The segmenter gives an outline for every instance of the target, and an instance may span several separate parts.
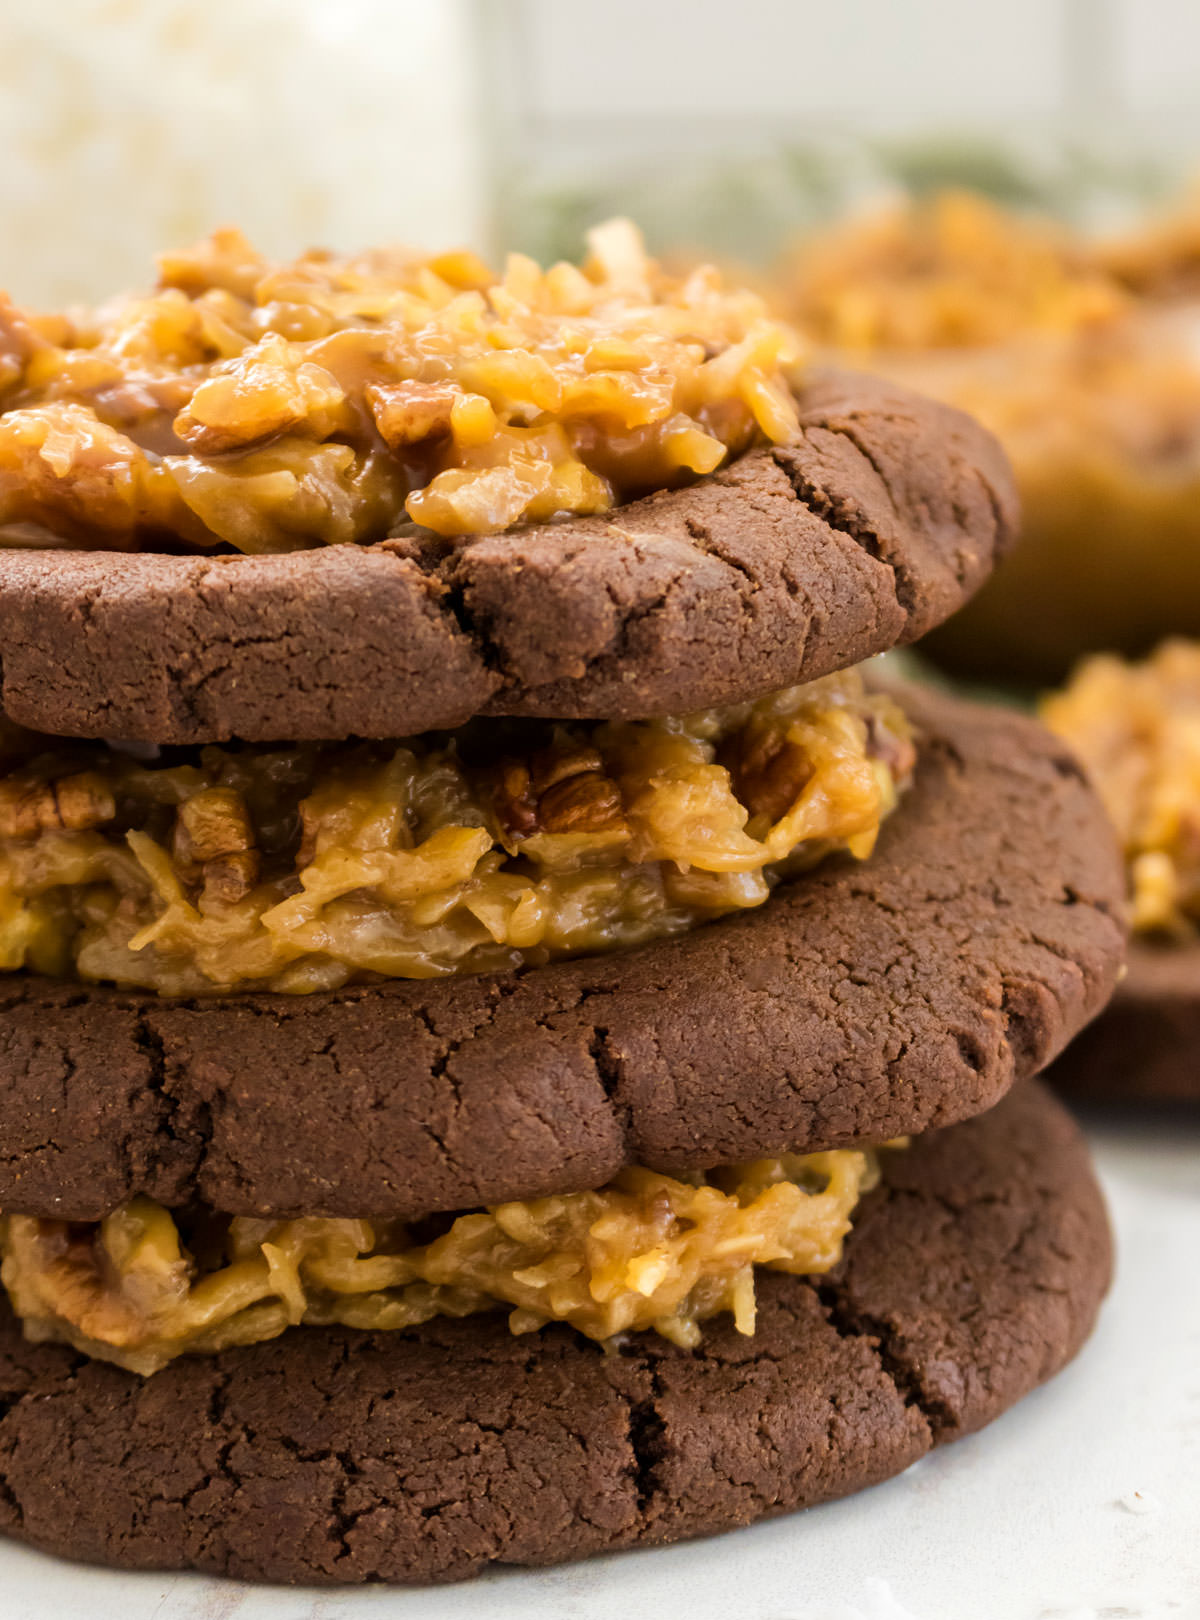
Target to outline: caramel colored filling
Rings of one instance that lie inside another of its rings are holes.
[[[1087,768],[1121,837],[1131,882],[1134,928],[1140,932],[1192,937],[1200,930],[1200,644],[1171,640],[1143,663],[1132,664],[1108,655],[1086,659],[1064,691],[1044,698],[1041,709],[1043,720],[1072,747]]]
[[[1133,229],[1099,244],[1097,261],[1121,284],[1140,296],[1163,301],[1194,299],[1200,290],[1200,190],[1194,187],[1166,212],[1142,221]]]
[[[1196,632],[1200,511],[1200,322],[1195,302],[1148,296],[1173,281],[1164,263],[1160,288],[1121,273],[1107,250],[1080,234],[961,193],[948,193],[834,227],[804,243],[778,273],[777,306],[844,358],[964,410],[997,436],[1011,460],[1023,511],[1022,542],[965,612],[939,630],[934,655],[953,667],[1054,679],[1076,653],[1099,647],[1138,652],[1170,627]]]
[[[1087,243],[1055,225],[1009,212],[970,192],[950,191],[844,223],[801,245],[782,272],[776,301],[821,342],[849,351],[912,350],[985,346],[1033,333],[1065,334],[1104,324],[1130,307],[1129,296]]]
[[[726,288],[711,267],[675,279],[649,260],[632,225],[615,220],[589,234],[590,255],[582,268],[561,262],[546,270],[515,254],[499,276],[468,252],[425,258],[393,250],[344,260],[313,252],[292,263],[269,263],[236,232],[221,232],[188,253],[162,256],[158,289],[86,312],[41,315],[0,300],[0,545],[67,545],[110,549],[231,547],[253,553],[381,539],[410,520],[442,536],[472,535],[570,514],[601,513],[634,496],[687,482],[755,443],[785,440],[798,428],[789,370],[799,360],[798,340],[751,292]]]
[[[598,1191],[560,1195],[444,1218],[441,1234],[423,1243],[399,1222],[311,1217],[277,1221],[207,1214],[181,1219],[146,1198],[137,1198],[94,1226],[10,1216],[0,1222],[3,1282],[30,1338],[61,1340],[141,1374],[153,1373],[177,1355],[272,1339],[292,1325],[340,1323],[368,1330],[400,1330],[429,1320],[510,1306],[510,1330],[525,1334],[557,1320],[598,1341],[647,1328],[686,1348],[698,1343],[703,1319],[730,1312],[740,1333],[754,1333],[756,1266],[800,1274],[825,1272],[837,1263],[858,1200],[878,1179],[874,1154],[842,1150],[768,1160],[677,1178],[634,1167]]]
[[[476,722],[460,731],[401,743],[175,750],[144,760],[101,746],[13,736],[0,777],[0,967],[182,994],[220,993],[250,986],[301,994],[378,976],[418,978],[491,970],[632,946],[765,901],[775,882],[839,849],[864,858],[912,769],[913,749],[904,715],[888,697],[868,693],[853,670],[739,706],[682,717],[618,723]]]
[[[1196,466],[1200,461],[1200,371],[1193,357],[1193,335],[1182,318],[1134,296],[1115,276],[1103,249],[1044,220],[1024,218],[966,192],[948,192],[836,227],[802,247],[781,273],[776,301],[826,345],[870,356],[872,366],[972,413],[1001,438],[1017,467],[1026,504],[1043,514],[1061,503],[1075,514],[1085,501],[1103,516],[1127,503],[1135,506],[1143,523],[1161,500],[1184,497],[1194,507]]]

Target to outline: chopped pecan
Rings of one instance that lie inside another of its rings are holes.
[[[776,730],[748,727],[728,738],[717,753],[717,761],[729,771],[735,795],[754,817],[764,817],[772,826],[789,811],[813,774],[813,767],[802,746]]]
[[[311,865],[316,855],[318,838],[324,818],[321,812],[315,808],[311,799],[304,799],[299,806],[301,836],[296,857],[296,867],[298,871]]]
[[[260,858],[257,850],[239,850],[219,855],[205,862],[202,869],[204,899],[229,904],[238,902],[251,892],[257,882],[260,868]]]
[[[97,827],[115,816],[115,799],[100,775],[92,772],[83,772],[50,782],[24,780],[15,776],[0,782],[0,838],[28,838],[45,831],[80,831]]]
[[[111,789],[100,774],[95,772],[82,772],[54,782],[54,791],[59,824],[63,829],[73,831],[91,829],[111,820],[115,814],[115,802]]]
[[[450,432],[453,404],[462,396],[463,390],[454,383],[424,383],[413,379],[393,384],[370,384],[366,390],[366,397],[380,435],[392,450]]]
[[[248,811],[241,794],[231,788],[214,787],[201,790],[179,806],[173,840],[173,857],[185,880],[192,881],[199,875],[199,869],[217,858],[254,849],[254,837]]]
[[[56,801],[51,784],[38,781],[24,781],[18,778],[9,778],[0,784],[0,836],[7,838],[27,838],[57,825]]]
[[[542,829],[549,833],[592,833],[626,831],[628,826],[623,813],[622,801],[616,785],[600,772],[587,771],[559,781],[541,796],[538,803],[538,817]]]
[[[538,830],[537,806],[536,797],[532,791],[530,773],[524,763],[506,758],[496,769],[492,795],[496,814],[505,833],[512,837],[528,837]]]
[[[195,526],[165,464],[82,405],[67,399],[36,406],[23,406],[0,413],[0,525],[34,523],[91,549],[132,549],[146,532],[174,528],[179,532]]]
[[[548,748],[535,753],[530,762],[530,774],[533,790],[539,796],[569,778],[588,773],[604,773],[604,761],[598,750],[592,747],[579,746],[570,748]]]
[[[590,833],[628,830],[618,789],[605,773],[601,754],[590,746],[545,749],[535,754],[529,764],[509,759],[499,765],[492,797],[503,829],[514,838],[527,837],[537,833]]]

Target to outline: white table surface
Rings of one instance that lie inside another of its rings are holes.
[[[925,1459],[901,1477],[856,1498],[707,1542],[618,1556],[537,1574],[507,1572],[462,1586],[415,1592],[370,1589],[335,1593],[247,1587],[191,1577],[122,1576],[64,1564],[0,1543],[1,1620],[429,1620],[848,1620],[1200,1620],[1200,1116],[1137,1122],[1109,1115],[1088,1121],[1113,1211],[1120,1249],[1118,1280],[1093,1340],[1073,1366],[985,1432]]]

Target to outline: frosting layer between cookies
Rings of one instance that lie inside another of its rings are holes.
[[[765,901],[774,883],[839,849],[864,858],[910,774],[914,756],[907,723],[894,700],[867,692],[855,670],[734,707],[648,721],[568,724],[493,721],[397,743],[154,751],[148,759],[108,748],[12,734],[0,782],[0,967],[182,994],[222,993],[248,986],[303,994],[373,977],[424,978],[507,968],[636,945]]]
[[[562,1320],[594,1340],[649,1328],[683,1347],[699,1343],[701,1320],[728,1312],[742,1334],[755,1331],[755,1266],[799,1274],[823,1273],[837,1263],[858,1199],[879,1177],[874,1153],[840,1150],[776,1158],[675,1178],[633,1167],[602,1189],[504,1204],[485,1210],[420,1223],[306,1217],[276,1221],[202,1213],[178,1216],[142,1196],[93,1225],[10,1216],[0,1222],[3,1282],[30,1338],[65,1340],[88,1353],[148,1375],[185,1352],[207,1352],[275,1337],[291,1325],[339,1323],[372,1331],[406,1329],[441,1315],[462,1316],[508,1304],[514,1334]]]

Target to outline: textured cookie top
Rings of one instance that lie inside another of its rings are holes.
[[[864,376],[812,372],[797,392],[798,428],[788,443],[753,449],[686,489],[661,491],[607,513],[452,541],[428,535],[275,555],[210,557],[58,551],[0,551],[0,632],[3,707],[13,720],[49,733],[169,742],[407,736],[489,714],[630,718],[738,701],[825,674],[922,635],[970,597],[1014,536],[1017,511],[1007,462],[993,438],[960,412]]]
[[[628,1164],[679,1170],[912,1134],[989,1108],[1015,1079],[1038,1071],[1109,998],[1123,954],[1121,864],[1105,814],[1065,747],[1029,719],[907,691],[903,704],[924,735],[915,780],[866,863],[834,861],[780,888],[759,911],[615,957],[569,961],[520,973],[365,987],[303,998],[260,995],[184,1004],[15,976],[0,984],[0,1207],[9,1212],[95,1220],[140,1190],[176,1208],[197,1198],[231,1214],[411,1215],[601,1186]]]

